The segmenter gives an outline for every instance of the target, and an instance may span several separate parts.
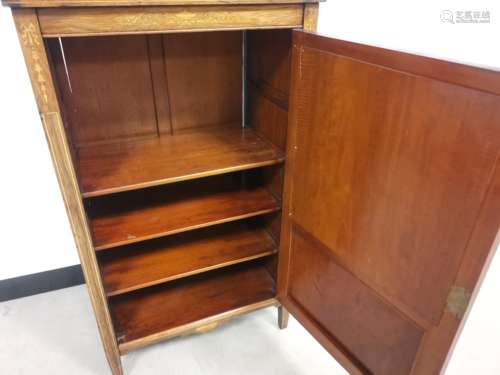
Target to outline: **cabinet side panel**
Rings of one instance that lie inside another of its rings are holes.
[[[286,144],[288,117],[288,103],[290,71],[291,30],[259,30],[247,32],[247,60],[248,124],[262,137],[284,151]],[[283,190],[284,167],[280,166],[274,169],[269,187],[273,194],[281,199]],[[281,214],[273,217],[267,224],[267,230],[279,244],[279,235],[281,223]],[[274,265],[272,275],[276,274]]]
[[[48,64],[46,52],[39,28],[38,21],[34,10],[28,9],[22,10],[14,9],[13,14],[18,34],[32,84],[54,165],[80,258],[95,315],[107,358],[114,375],[122,374],[122,370],[118,348],[94,252],[82,202],[61,117],[53,83]]]
[[[285,150],[288,116],[288,102],[290,71],[290,60],[291,30],[261,30],[248,32],[248,81],[249,101],[248,105],[249,123],[257,132],[280,148]]]

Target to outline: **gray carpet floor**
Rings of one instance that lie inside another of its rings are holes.
[[[235,319],[219,328],[208,333],[173,339],[128,354],[122,358],[125,374],[130,375],[154,374],[183,375],[240,375],[334,375],[347,374],[292,316],[287,329],[279,330],[277,326],[277,308],[268,308]],[[0,303],[0,373],[12,375],[43,374],[57,375],[84,374],[110,374],[103,352],[85,286],[77,286],[71,288]]]

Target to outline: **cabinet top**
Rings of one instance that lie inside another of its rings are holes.
[[[13,7],[38,8],[71,7],[93,7],[116,6],[175,6],[210,5],[267,4],[279,4],[302,3],[317,3],[325,0],[2,0],[2,4],[6,6]]]

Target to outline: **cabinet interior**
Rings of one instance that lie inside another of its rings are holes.
[[[141,345],[142,341],[169,337],[179,327],[238,309],[262,306],[266,301],[275,303],[277,263],[287,126],[290,65],[291,30],[232,31],[88,37],[46,38],[46,44],[66,131],[98,262],[120,349],[124,351]]]

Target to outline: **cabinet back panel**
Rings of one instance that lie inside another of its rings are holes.
[[[241,32],[230,32],[119,36],[64,38],[47,40],[65,119],[73,146],[79,147],[95,143],[142,137],[170,136],[181,129],[241,124]]]
[[[60,91],[66,122],[70,125],[71,137],[76,147],[89,143],[129,137],[155,135],[157,131],[155,108],[147,40],[147,36],[128,36],[126,37],[102,37],[68,38],[62,39],[63,54],[58,39],[50,39],[49,45]]]
[[[241,32],[214,32],[210,33],[168,34],[163,36],[167,77],[170,94],[170,98],[173,132],[188,128],[195,128],[226,124],[241,123],[241,67],[242,43]]]

